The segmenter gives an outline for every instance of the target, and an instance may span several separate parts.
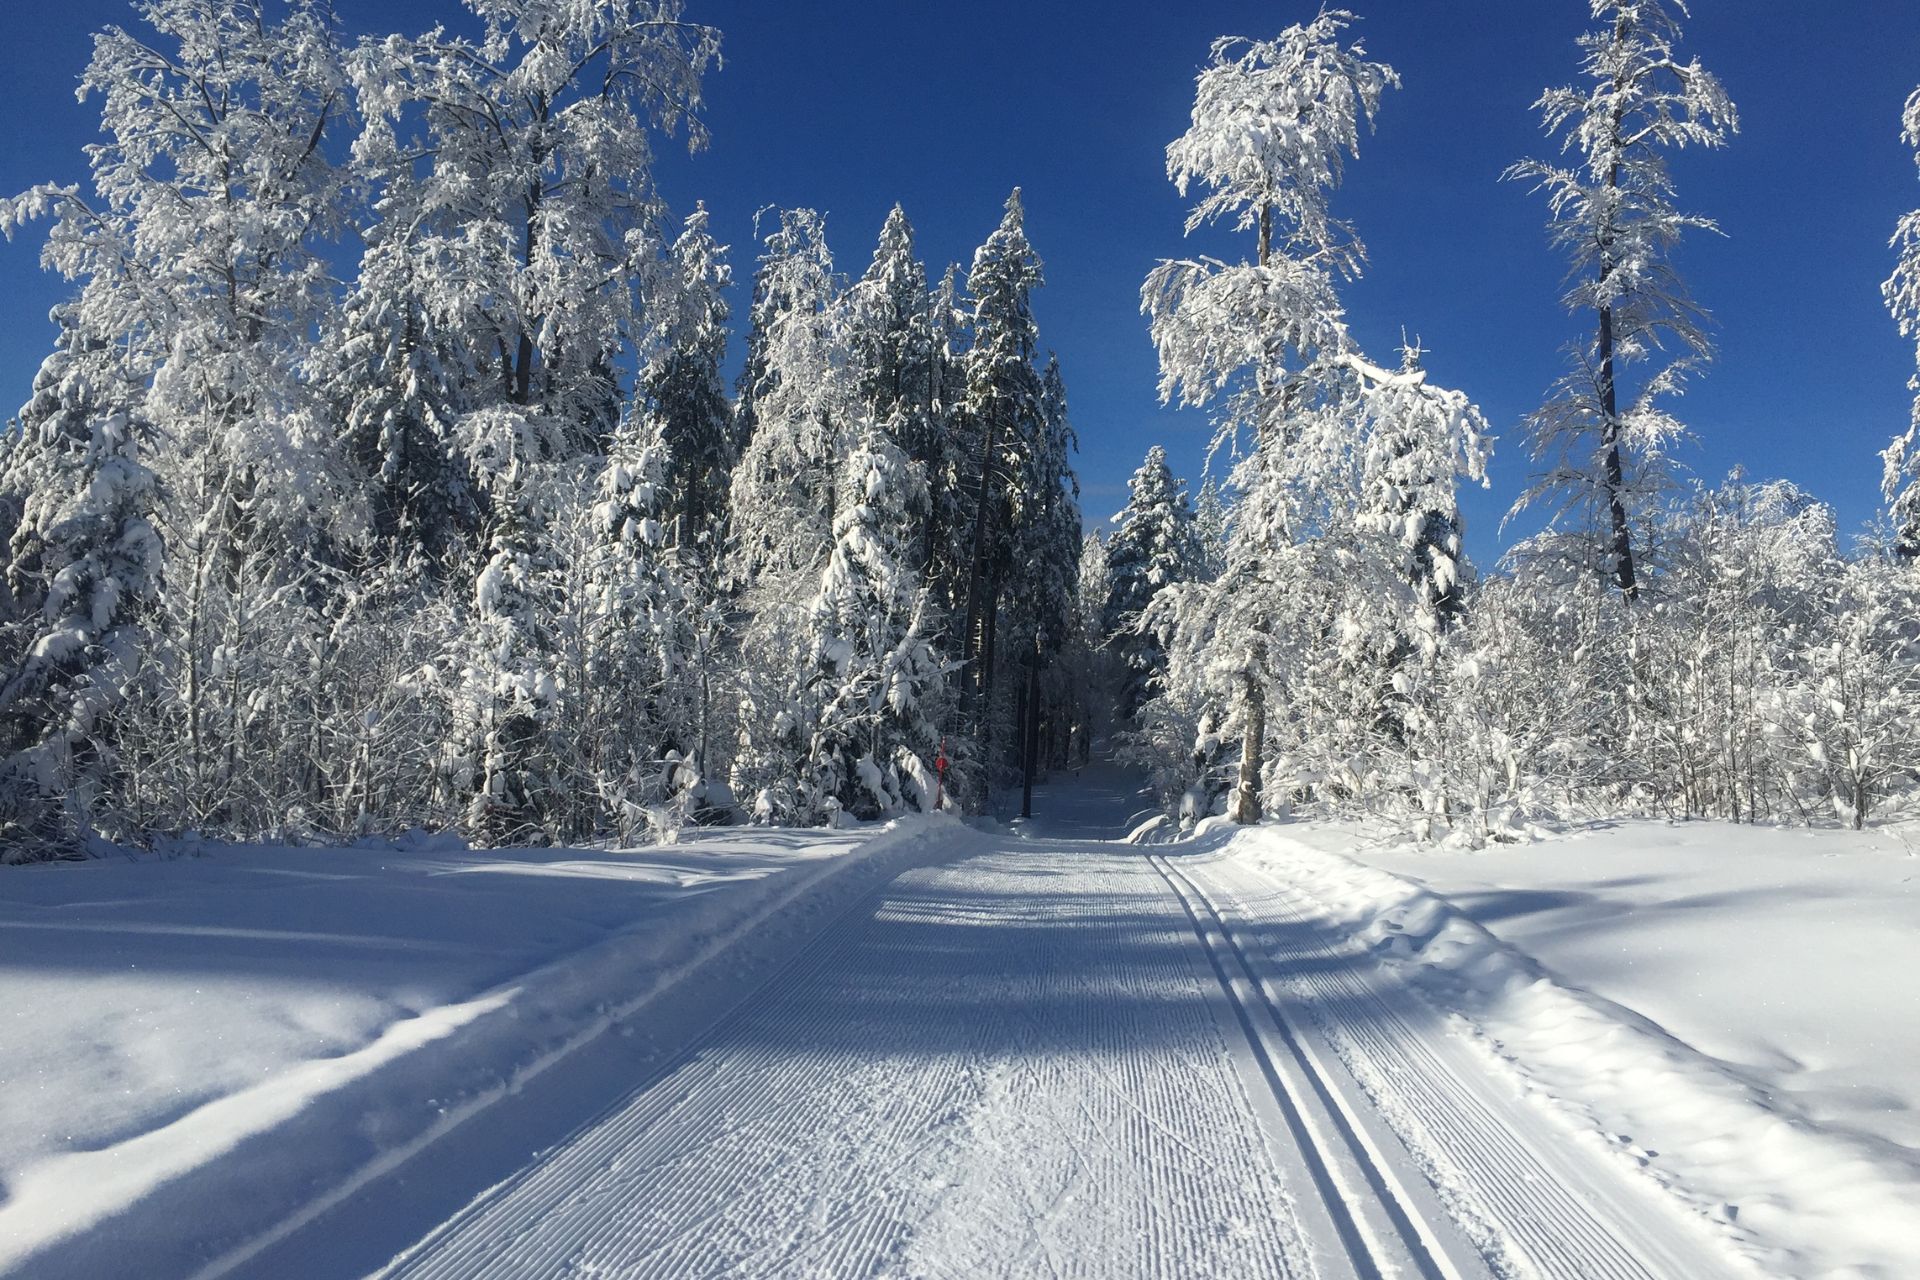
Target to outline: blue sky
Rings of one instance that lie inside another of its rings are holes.
[[[1161,257],[1242,252],[1230,236],[1182,238],[1183,205],[1163,175],[1163,146],[1185,128],[1192,80],[1216,34],[1270,34],[1313,13],[1307,3],[991,0],[933,4],[920,0],[691,0],[689,13],[726,31],[726,67],[709,81],[710,151],[667,158],[662,179],[677,209],[705,198],[744,278],[752,266],[751,215],[764,205],[821,207],[842,268],[859,272],[890,204],[904,203],[931,268],[970,257],[1014,184],[1025,187],[1030,230],[1050,280],[1035,302],[1045,341],[1061,355],[1082,447],[1079,463],[1090,518],[1111,514],[1140,455],[1160,441],[1187,475],[1197,475],[1210,428],[1202,415],[1156,404],[1154,356],[1136,307],[1139,281]],[[1697,296],[1717,317],[1720,359],[1676,407],[1700,439],[1683,461],[1709,480],[1742,463],[1753,476],[1787,476],[1836,506],[1846,528],[1877,510],[1878,450],[1906,422],[1912,357],[1879,303],[1893,221],[1920,202],[1913,157],[1896,136],[1900,104],[1920,80],[1920,11],[1908,0],[1812,5],[1802,0],[1697,0],[1685,47],[1721,76],[1741,111],[1742,131],[1727,151],[1681,155],[1674,166],[1683,202],[1722,223],[1727,238],[1695,236],[1680,258]],[[1369,49],[1403,74],[1337,203],[1373,253],[1368,276],[1345,293],[1356,332],[1376,358],[1388,359],[1403,327],[1424,339],[1433,376],[1474,396],[1502,435],[1490,492],[1469,497],[1470,550],[1489,559],[1503,543],[1496,525],[1528,474],[1519,424],[1560,370],[1560,347],[1578,332],[1557,304],[1563,265],[1545,247],[1543,201],[1497,176],[1511,160],[1547,149],[1529,105],[1544,85],[1573,79],[1583,0],[1397,0],[1356,6]],[[0,60],[12,85],[16,125],[0,134],[0,190],[79,178],[98,116],[71,96],[94,28],[131,17],[124,0],[18,4]],[[51,335],[44,316],[66,287],[39,271],[33,233],[0,247],[0,405],[20,404]],[[466,22],[451,0],[336,0],[351,34]]]

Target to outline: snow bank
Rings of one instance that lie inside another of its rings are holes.
[[[864,832],[700,833],[669,850],[539,851],[221,849],[205,857],[24,869],[9,874],[0,906],[0,981],[9,991],[9,1034],[0,1044],[0,1275],[101,1275],[137,1246],[145,1275],[216,1274],[247,1258],[257,1243],[298,1225],[616,1026],[669,1047],[700,1028],[648,1022],[649,1008],[691,974],[720,963],[745,980],[798,946],[889,874],[945,852],[965,830],[949,818],[919,818]]]
[[[1711,1057],[1633,1007],[1608,999],[1582,981],[1632,969],[1635,992],[1711,988],[1690,965],[1628,941],[1612,953],[1612,964],[1586,963],[1565,976],[1501,940],[1448,899],[1387,871],[1318,846],[1355,843],[1352,831],[1268,828],[1239,835],[1232,852],[1302,890],[1441,1012],[1460,1015],[1471,1038],[1557,1109],[1708,1218],[1770,1276],[1920,1276],[1920,1153],[1889,1139],[1829,1125],[1745,1071]],[[1912,1027],[1911,968],[1888,967],[1886,956],[1860,955],[1840,943],[1848,927],[1841,919],[1829,933],[1802,937],[1785,961],[1837,984],[1876,990],[1885,1015]],[[1691,953],[1717,952],[1722,976],[1744,969],[1762,984],[1753,951],[1766,943],[1745,933],[1739,893],[1704,902],[1692,927],[1710,938]],[[1704,842],[1722,860],[1743,858],[1777,834],[1725,827]],[[1420,857],[1476,857],[1368,850],[1359,857],[1405,865]],[[1744,1005],[1760,1020],[1769,1004],[1764,994]],[[1910,1055],[1892,1067],[1910,1078],[1918,1068]],[[1632,876],[1613,875],[1619,889],[1642,884]],[[1513,907],[1512,891],[1487,903]]]

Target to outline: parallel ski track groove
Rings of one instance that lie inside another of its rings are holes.
[[[1590,1206],[1470,1089],[1460,1085],[1457,1074],[1395,1007],[1361,981],[1348,965],[1312,963],[1324,959],[1351,959],[1321,923],[1304,911],[1295,892],[1269,890],[1295,925],[1312,936],[1314,945],[1286,947],[1249,925],[1267,955],[1292,984],[1308,996],[1307,1008],[1345,1061],[1364,1063],[1373,1087],[1361,1086],[1380,1103],[1383,1088],[1402,1095],[1400,1112],[1442,1140],[1418,1145],[1430,1153],[1441,1153],[1466,1176],[1447,1180],[1456,1188],[1468,1186],[1484,1206],[1475,1206],[1502,1245],[1543,1276],[1576,1280],[1657,1280],[1658,1275],[1594,1215]]]
[[[1357,1167],[1393,1225],[1406,1257],[1427,1280],[1457,1280],[1457,1272],[1431,1250],[1427,1237],[1369,1147],[1348,1123],[1334,1089],[1302,1046],[1291,1016],[1267,993],[1233,929],[1200,887],[1162,856],[1153,853],[1148,859],[1181,903],[1252,1048],[1268,1086],[1273,1090],[1334,1222],[1355,1272],[1376,1280],[1400,1273],[1394,1259],[1378,1257],[1350,1194],[1334,1171],[1343,1153],[1329,1150],[1305,1117],[1311,1103],[1296,1096],[1281,1064],[1274,1061],[1255,1024],[1255,1016],[1230,976],[1226,961],[1209,939],[1204,919],[1209,920],[1245,978],[1246,986],[1275,1027],[1298,1072],[1312,1090],[1320,1113],[1331,1123],[1348,1159]]]

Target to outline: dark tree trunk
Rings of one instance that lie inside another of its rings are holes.
[[[1610,306],[1600,309],[1598,348],[1599,366],[1599,388],[1603,418],[1603,462],[1611,526],[1610,552],[1615,582],[1627,600],[1636,601],[1638,592],[1629,521],[1624,500],[1624,474],[1617,404],[1615,359],[1614,313]]]
[[[1029,659],[1027,666],[1027,679],[1023,688],[1021,701],[1024,709],[1024,734],[1022,804],[1021,817],[1032,818],[1032,796],[1037,762],[1040,710],[1038,691],[1039,663],[1036,656]]]
[[[984,716],[985,696],[988,683],[983,669],[990,646],[986,644],[987,562],[992,461],[997,440],[997,414],[990,413],[984,425],[976,490],[976,505],[966,600],[966,620],[963,634],[961,718],[966,724]]]
[[[1262,820],[1261,781],[1266,713],[1260,669],[1264,664],[1264,644],[1260,644],[1250,656],[1245,682],[1245,697],[1243,745],[1238,786],[1234,793],[1231,818],[1236,824],[1251,825]]]

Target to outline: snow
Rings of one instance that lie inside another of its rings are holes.
[[[399,1280],[474,1280],[564,1274],[691,1280],[724,1276],[1027,1276],[1044,1274],[1278,1277],[1305,1275],[1331,1242],[1305,1240],[1276,1165],[1262,1157],[1263,1139],[1210,996],[1214,981],[1165,888],[1141,858],[1011,841],[954,864],[908,872],[655,1086],[632,1096],[448,1222],[380,1274]]]
[[[1302,888],[1438,1008],[1460,1019],[1478,1044],[1584,1132],[1681,1197],[1771,1275],[1920,1275],[1920,1021],[1920,994],[1908,976],[1920,969],[1920,864],[1897,829],[1855,832],[1638,821],[1608,825],[1539,844],[1470,852],[1365,840],[1353,826],[1307,824],[1241,837],[1240,856]]]
[[[501,1096],[622,1019],[633,1018],[684,974],[722,954],[743,974],[775,959],[811,918],[920,852],[951,820],[923,817],[887,831],[691,833],[670,849],[469,851],[447,840],[358,848],[211,847],[195,856],[61,864],[10,873],[0,909],[0,984],[9,992],[0,1047],[0,1275],[95,1274],[113,1239],[139,1238],[156,1275],[183,1268],[282,1221]]]
[[[385,1277],[839,1275],[1370,1276],[1718,1277],[1745,1274],[1720,1242],[1615,1165],[1607,1149],[1573,1146],[1494,1069],[1386,992],[1374,995],[1375,961],[1313,944],[1273,879],[1209,841],[1147,853],[1111,840],[1125,830],[1138,784],[1100,767],[1039,790],[1035,820],[977,834],[947,863],[909,870],[827,927],[818,944],[659,1075],[521,1163],[373,1271]],[[1393,1116],[1451,1140],[1467,1136],[1478,1183],[1434,1191],[1355,1082],[1361,1075],[1429,1093]],[[334,1273],[315,1264],[366,1222],[343,1217],[264,1257],[277,1277]],[[1365,1044],[1351,1078],[1337,1055]]]
[[[13,998],[0,1048],[0,1276],[51,1280],[112,1274],[133,1247],[152,1277],[391,1275],[1031,1274],[1068,1261],[1093,1274],[1905,1277],[1920,1268],[1914,996],[1894,980],[1920,962],[1912,858],[1898,834],[1623,823],[1536,845],[1472,853],[1381,842],[1350,825],[1297,823],[1242,830],[1210,820],[1187,842],[1126,844],[1152,805],[1132,775],[1100,763],[1037,788],[1035,819],[971,829],[941,815],[852,831],[691,831],[673,848],[472,851],[450,840],[326,850],[260,846],[15,870],[0,918],[0,978]]]

